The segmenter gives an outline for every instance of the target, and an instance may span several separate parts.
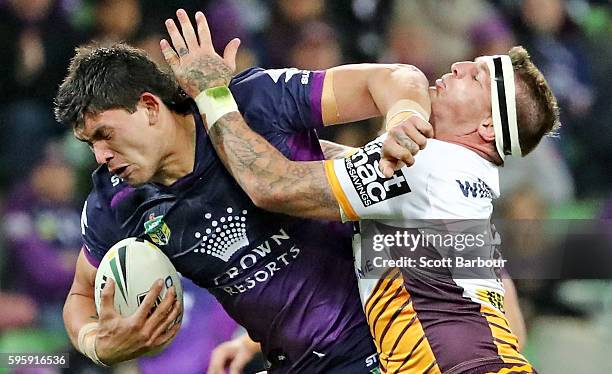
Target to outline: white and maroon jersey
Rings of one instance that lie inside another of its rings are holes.
[[[490,228],[492,201],[500,195],[497,167],[474,152],[462,146],[437,140],[428,140],[426,148],[416,154],[414,166],[402,168],[386,179],[379,170],[380,151],[386,135],[382,135],[347,158],[325,162],[327,176],[345,217],[359,223],[361,235],[354,235],[353,247],[362,303],[371,332],[375,339],[384,371],[405,373],[438,372],[460,373],[485,367],[487,372],[524,366],[525,372],[533,369],[518,351],[518,341],[510,330],[503,311],[503,287],[495,269],[484,269],[490,276],[469,277],[457,276],[454,269],[443,268],[430,272],[408,266],[389,266],[381,270],[374,261],[401,259],[393,250],[372,250],[372,240],[372,233],[408,232],[413,237],[423,238],[431,234],[440,234],[449,227],[466,227],[465,222],[479,222],[474,226],[489,228],[481,232],[489,245],[495,237]],[[446,255],[455,259],[458,254],[429,241],[417,241],[408,254],[415,259],[440,259]],[[490,245],[488,253],[493,260],[498,252]]]

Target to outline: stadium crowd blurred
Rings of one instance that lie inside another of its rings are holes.
[[[89,41],[125,41],[144,49],[160,64],[164,63],[158,44],[165,32],[163,21],[181,6],[191,14],[202,9],[207,16],[218,52],[232,38],[238,36],[243,42],[238,58],[239,70],[254,65],[270,68],[292,67],[315,70],[346,63],[369,62],[392,62],[414,64],[432,80],[449,71],[451,63],[485,54],[505,53],[514,44],[524,44],[545,74],[560,103],[563,128],[525,159],[508,161],[501,173],[503,199],[497,205],[496,217],[530,222],[554,219],[612,219],[612,175],[607,168],[612,162],[612,95],[606,92],[612,85],[612,11],[609,1],[565,0],[207,0],[0,0],[0,212],[0,352],[69,350],[61,319],[61,306],[69,288],[80,243],[80,212],[95,161],[87,148],[72,139],[71,131],[53,120],[52,101],[76,45]],[[519,279],[517,285],[530,336],[525,352],[543,372],[579,372],[558,364],[580,343],[590,352],[578,368],[585,373],[584,362],[594,362],[594,372],[612,372],[602,341],[612,341],[612,296],[612,283],[604,281],[574,281]],[[205,371],[211,348],[234,335],[236,327],[205,292],[189,286],[186,291],[186,320],[174,346],[186,342],[199,353],[182,357],[178,348],[159,357],[140,360],[138,371],[153,372],[176,370],[182,373]],[[356,147],[373,138],[382,126],[379,120],[325,129],[320,136]],[[516,236],[526,266],[533,266],[537,253],[547,246],[545,229],[531,224]],[[95,370],[73,353],[70,372]]]

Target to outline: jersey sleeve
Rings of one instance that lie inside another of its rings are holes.
[[[98,267],[101,260],[111,246],[123,238],[119,234],[111,223],[115,221],[110,209],[104,209],[102,199],[93,191],[84,204],[81,217],[81,231],[83,242],[84,252],[87,259],[93,266]]]
[[[326,175],[335,196],[347,220],[376,219],[394,220],[419,219],[488,219],[492,212],[492,192],[485,182],[467,168],[459,168],[447,166],[453,154],[443,152],[434,142],[415,156],[415,164],[410,167],[404,167],[394,173],[393,177],[387,178],[379,171],[379,163],[385,134],[364,146],[349,158],[325,161]]]
[[[252,129],[263,135],[272,132],[280,132],[289,134],[322,127],[321,100],[323,82],[325,75],[325,71],[312,71],[293,69],[271,69],[251,68],[237,75],[230,84],[230,88],[241,112],[246,121]]]

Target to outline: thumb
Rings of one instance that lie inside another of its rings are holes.
[[[236,57],[238,49],[241,43],[241,40],[237,38],[234,38],[227,44],[224,50],[223,55],[223,59],[226,65],[228,65],[234,73],[236,69]]]
[[[379,169],[386,178],[390,178],[394,174],[395,170],[395,166],[397,162],[396,160],[391,161],[383,156],[380,161],[379,164]]]

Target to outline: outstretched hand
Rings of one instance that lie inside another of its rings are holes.
[[[165,39],[160,40],[160,46],[165,59],[170,66],[181,88],[190,96],[194,98],[201,92],[209,88],[228,85],[236,68],[235,58],[241,41],[235,37],[226,46],[222,57],[215,52],[206,18],[202,12],[198,11],[195,15],[197,33],[184,9],[178,9],[176,14],[181,27],[180,32],[173,19],[166,19],[165,24],[171,39],[172,45]]]

